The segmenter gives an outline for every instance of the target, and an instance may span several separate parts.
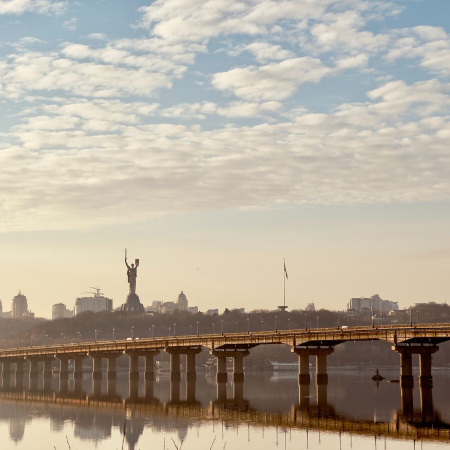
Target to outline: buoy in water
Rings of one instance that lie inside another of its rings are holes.
[[[380,381],[386,378],[384,378],[384,377],[379,374],[379,371],[377,367],[375,375],[372,378],[372,380],[376,381]]]

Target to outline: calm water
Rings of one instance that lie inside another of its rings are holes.
[[[94,385],[87,374],[81,385],[75,386],[73,381],[61,386],[56,375],[50,385],[44,386],[42,380],[30,387],[27,380],[17,387],[14,381],[0,390],[0,449],[68,449],[68,442],[72,450],[92,449],[122,449],[124,424],[126,432],[123,449],[177,449],[182,445],[183,450],[218,449],[352,449],[428,449],[450,447],[448,440],[450,423],[450,372],[435,372],[433,391],[420,392],[418,387],[405,395],[403,405],[399,384],[385,382],[377,383],[370,380],[372,372],[359,370],[349,371],[330,370],[329,387],[318,392],[312,383],[309,392],[299,390],[295,373],[272,376],[247,373],[244,385],[221,385],[218,391],[214,375],[198,374],[195,391],[182,380],[180,384],[171,386],[168,377],[160,376],[152,383],[129,386],[126,373],[120,374],[115,386],[106,382]],[[398,378],[398,371],[383,370],[382,374],[388,379]]]

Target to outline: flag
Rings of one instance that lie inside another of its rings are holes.
[[[284,271],[286,279],[288,279],[288,275],[285,262],[284,263]]]

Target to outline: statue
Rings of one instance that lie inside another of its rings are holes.
[[[135,264],[129,265],[127,261],[127,251],[125,248],[125,263],[127,267],[127,274],[129,286],[129,293],[127,296],[126,302],[121,306],[121,311],[139,313],[145,313],[144,307],[140,301],[139,297],[136,293],[136,289],[137,269],[139,265],[139,259],[135,259]]]
[[[135,259],[135,264],[128,265],[127,261],[127,257],[125,255],[125,263],[127,267],[127,274],[129,286],[129,293],[131,294],[135,294],[136,292],[136,287],[137,269],[139,265],[139,259]]]

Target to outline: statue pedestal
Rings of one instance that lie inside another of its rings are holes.
[[[126,301],[122,306],[121,310],[123,311],[130,312],[145,313],[144,307],[141,303],[138,295],[134,293],[130,293],[127,297]]]

